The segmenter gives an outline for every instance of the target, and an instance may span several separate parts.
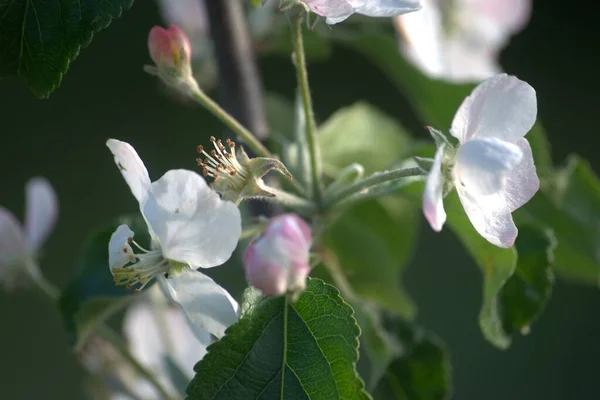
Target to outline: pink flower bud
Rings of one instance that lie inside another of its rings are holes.
[[[263,235],[249,245],[243,258],[246,277],[249,283],[269,296],[279,296],[289,292],[299,293],[304,290],[306,278],[310,271],[308,263],[310,246],[312,241],[310,228],[298,215],[289,213],[274,218],[269,222]]]
[[[148,38],[148,46],[150,55],[155,64],[160,68],[173,68],[178,69],[185,68],[189,65],[191,58],[191,46],[187,35],[179,28],[175,25],[170,25],[168,29],[158,26],[154,26],[150,31]]]

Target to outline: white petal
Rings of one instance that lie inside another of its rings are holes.
[[[501,191],[505,184],[506,177],[513,168],[518,165],[523,156],[521,149],[517,145],[497,139],[480,139],[468,141],[458,148],[453,173],[455,181],[455,186],[463,187],[471,193],[478,196],[489,195]]]
[[[391,17],[406,13],[413,11],[419,10],[421,7],[419,0],[347,0],[350,5],[354,8],[354,12],[368,16],[375,17]]]
[[[123,176],[130,188],[134,196],[142,206],[145,201],[151,184],[148,172],[142,161],[135,150],[130,144],[114,139],[109,139],[106,144],[112,153],[115,161]]]
[[[30,179],[26,186],[26,205],[25,230],[28,239],[29,249],[34,252],[37,252],[54,226],[58,215],[58,204],[56,194],[49,182],[45,179],[40,177]]]
[[[526,24],[530,18],[532,5],[530,0],[470,0],[471,15],[476,14],[484,16],[486,21],[507,34],[516,32],[522,29]]]
[[[442,161],[444,154],[444,146],[442,145],[436,151],[434,162],[428,175],[425,186],[423,197],[423,211],[426,218],[434,231],[440,232],[446,220],[446,215],[443,204],[444,177],[442,173]]]
[[[474,195],[462,187],[457,187],[457,191],[461,202],[466,213],[477,232],[483,237],[491,243],[499,247],[508,248],[513,245],[518,233],[518,231],[513,221],[510,210],[502,194],[498,193],[486,196]]]
[[[349,17],[353,12],[352,6],[345,0],[303,0],[303,1],[313,13],[327,18],[326,22],[329,24],[334,24],[342,21]]]
[[[521,162],[512,169],[507,176],[502,193],[506,201],[510,212],[514,211],[530,200],[539,189],[540,184],[535,167],[531,148],[527,140],[523,138],[516,143],[522,151],[523,155]]]
[[[475,138],[496,138],[515,143],[525,135],[532,127],[535,122],[537,113],[537,103],[535,90],[528,84],[512,76],[501,74],[484,81],[463,101],[454,118],[450,132],[462,143]]]
[[[134,232],[126,225],[124,224],[119,226],[111,236],[109,243],[109,267],[111,271],[115,268],[122,268],[127,264],[135,261],[135,257],[132,249],[129,244],[129,239],[134,238]]]
[[[149,196],[142,212],[159,241],[165,257],[197,267],[207,268],[220,265],[229,259],[236,246],[241,233],[241,218],[239,210],[233,203],[221,200],[218,194],[209,187],[203,178],[194,172],[186,170],[170,170],[151,186]]]
[[[11,212],[0,206],[0,281],[6,272],[6,269],[9,264],[27,255],[28,253],[26,238],[22,227]]]
[[[170,274],[166,282],[170,295],[174,301],[180,304],[198,337],[202,336],[206,330],[218,338],[223,336],[226,329],[237,321],[239,306],[226,290],[217,284],[210,277],[190,268],[185,268],[178,274]]]
[[[396,28],[403,38],[403,44],[401,48],[405,56],[430,77],[438,77],[443,76],[446,70],[446,58],[444,54],[444,46],[441,17],[438,2],[429,0],[421,0],[423,8],[417,12],[401,15],[395,18]]]

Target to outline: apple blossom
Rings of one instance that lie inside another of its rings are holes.
[[[459,146],[454,150],[443,144],[438,147],[433,165],[428,175],[423,198],[423,211],[433,230],[440,231],[446,219],[442,201],[445,186],[449,181],[456,189],[460,200],[466,213],[477,232],[494,245],[501,247],[512,247],[518,232],[510,214],[530,200],[540,187],[529,142],[524,138],[535,122],[537,111],[536,92],[531,86],[515,77],[500,74],[483,82],[463,101],[454,118],[450,132],[459,141]]]
[[[263,235],[249,245],[244,254],[243,262],[247,280],[253,286],[270,296],[279,296],[289,292],[297,294],[304,290],[306,278],[310,271],[309,260],[309,252],[312,241],[310,226],[295,214],[283,214],[270,220]]]
[[[241,234],[241,219],[239,210],[233,203],[221,200],[218,194],[212,190],[201,176],[190,170],[169,170],[157,181],[151,183],[147,170],[131,145],[111,138],[107,143],[123,176],[139,204],[141,212],[148,226],[152,244],[150,249],[146,249],[135,242],[133,232],[125,225],[119,226],[113,234],[109,243],[109,267],[117,285],[137,286],[139,291],[155,277],[167,290],[173,300],[180,304],[195,328],[202,331],[206,330],[218,337],[222,337],[226,328],[238,320],[238,306],[229,293],[210,278],[195,269],[219,266],[229,259],[236,246]]]
[[[422,0],[422,10],[417,13],[399,16],[395,19],[396,27],[403,39],[401,49],[408,59],[429,76],[456,82],[480,81],[502,72],[497,60],[500,51],[507,43],[510,37],[522,29],[528,21],[531,11],[531,0]]]
[[[244,199],[276,197],[261,178],[270,171],[275,170],[292,180],[292,176],[283,163],[276,159],[260,157],[250,158],[240,146],[236,156],[236,143],[229,139],[226,140],[227,147],[220,141],[211,136],[210,140],[213,145],[214,149],[207,152],[202,145],[198,146],[197,151],[205,157],[196,159],[198,166],[202,167],[203,175],[213,178],[212,188],[222,195],[223,200],[228,200],[238,204]]]
[[[25,278],[29,273],[29,277],[38,278],[40,273],[37,261],[37,256],[42,246],[55,224],[58,212],[58,204],[55,192],[50,184],[45,178],[36,177],[29,180],[26,185],[26,203],[25,222],[24,226],[20,224],[12,213],[0,206],[0,284],[4,283],[9,288],[19,285],[21,278]]]
[[[391,17],[418,10],[421,8],[419,0],[300,0],[307,6],[309,10],[318,15],[326,18],[327,24],[335,24],[343,21],[355,13],[373,17]]]

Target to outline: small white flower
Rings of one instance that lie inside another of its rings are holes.
[[[49,182],[45,178],[37,177],[28,181],[26,185],[26,202],[25,225],[21,225],[11,212],[0,206],[0,282],[11,288],[20,284],[19,279],[25,277],[22,273],[29,273],[33,278],[37,277],[40,273],[37,263],[37,258],[39,251],[55,224],[58,213],[58,206],[56,195]]]
[[[458,193],[461,202],[471,222],[479,234],[498,247],[512,247],[518,232],[510,214],[530,200],[540,187],[530,146],[524,137],[536,121],[537,105],[535,90],[528,84],[514,77],[501,74],[483,82],[465,99],[455,115],[450,132],[460,142],[455,154],[449,161],[446,146],[440,146],[436,153],[434,163],[427,179],[423,201],[424,214],[434,231],[440,231],[446,219],[442,201],[444,188],[447,179],[451,180]]]
[[[194,269],[199,268],[208,268],[220,265],[229,259],[236,246],[241,234],[241,218],[239,210],[233,203],[221,200],[218,194],[209,188],[204,179],[193,171],[183,170],[170,170],[157,181],[151,183],[147,170],[132,146],[127,143],[111,139],[106,142],[114,157],[116,163],[140,206],[140,210],[147,224],[152,241],[151,249],[144,249],[133,240],[133,232],[125,225],[119,226],[112,236],[109,245],[109,266],[117,284],[143,287],[155,277],[167,288],[172,299],[180,304],[194,327],[201,332],[207,331],[220,338],[227,327],[238,320],[238,306],[229,293],[210,278]]]
[[[327,24],[335,24],[343,21],[355,13],[373,17],[391,17],[421,9],[420,0],[301,0],[312,12],[326,18]]]
[[[397,29],[404,39],[401,48],[406,57],[429,76],[448,80],[454,82],[480,81],[501,72],[497,59],[500,51],[507,43],[510,37],[522,29],[528,21],[531,11],[531,0],[422,0],[422,11],[400,16],[395,19]]]

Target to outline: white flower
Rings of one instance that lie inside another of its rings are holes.
[[[536,121],[537,107],[535,90],[528,84],[514,77],[501,74],[483,82],[465,99],[455,115],[450,132],[459,142],[454,159],[447,160],[446,146],[442,145],[437,150],[434,163],[427,179],[423,201],[424,213],[434,231],[440,231],[446,219],[442,201],[446,179],[450,179],[457,190],[461,202],[471,222],[479,234],[498,247],[512,247],[518,232],[510,214],[530,200],[540,187],[530,146],[524,137]]]
[[[4,283],[9,288],[18,285],[23,272],[29,273],[32,277],[37,278],[40,273],[37,263],[37,258],[39,251],[55,224],[58,213],[58,206],[56,195],[49,182],[45,178],[36,177],[28,181],[26,185],[26,202],[25,225],[21,225],[11,212],[0,206],[0,283]]]
[[[373,17],[391,17],[418,10],[421,8],[419,0],[300,0],[314,13],[326,18],[327,24],[335,24],[343,21],[355,13]]]
[[[133,240],[133,232],[125,225],[119,226],[109,241],[109,266],[117,284],[143,287],[155,277],[167,288],[172,299],[181,305],[192,324],[202,335],[205,330],[220,338],[227,327],[238,320],[238,306],[229,293],[210,278],[194,269],[219,266],[229,259],[236,246],[241,234],[241,219],[239,210],[233,203],[221,200],[216,192],[212,191],[203,178],[194,172],[186,170],[170,170],[152,184],[145,166],[133,148],[127,143],[112,139],[106,142],[122,174],[139,203],[141,212],[147,223],[152,242],[151,249],[144,249]],[[135,253],[131,244],[137,249]]]
[[[190,325],[183,311],[169,303],[157,284],[126,311],[123,324],[123,330],[130,352],[143,367],[152,373],[161,386],[175,397],[185,389],[182,385],[186,385],[194,376],[193,366],[205,356],[207,347],[212,341],[212,337],[207,331],[202,337],[198,337]],[[98,336],[92,335],[77,355],[89,372],[103,379],[108,396],[99,396],[91,398],[109,398],[113,400],[137,399],[148,400],[160,400],[161,396],[154,386],[129,365],[111,345]],[[90,391],[98,391],[90,387]]]
[[[531,0],[422,0],[422,11],[400,16],[395,19],[397,29],[404,39],[401,48],[406,57],[429,76],[455,82],[480,81],[502,72],[497,60],[500,51],[507,43],[510,37],[522,29],[528,21],[531,11]]]

